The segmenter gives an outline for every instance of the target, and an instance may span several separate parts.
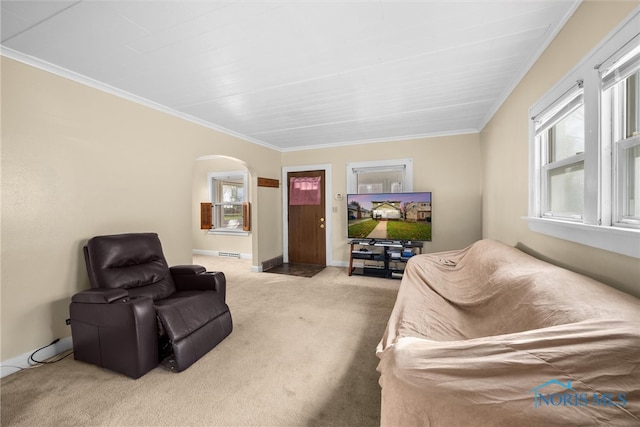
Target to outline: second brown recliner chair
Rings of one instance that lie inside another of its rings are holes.
[[[95,237],[89,240],[83,250],[91,288],[73,295],[70,307],[70,313],[74,358],[137,378],[157,366],[163,357],[172,354],[177,372],[184,370],[226,338],[232,332],[232,318],[226,300],[226,278],[222,272],[207,272],[203,266],[188,265],[169,267],[165,259],[158,235],[154,233],[133,233]]]

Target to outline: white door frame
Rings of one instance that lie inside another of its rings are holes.
[[[288,243],[289,243],[288,222],[288,189],[289,183],[287,179],[288,172],[298,172],[318,170],[324,170],[325,174],[325,219],[326,257],[325,264],[330,267],[332,258],[332,215],[331,217],[332,206],[331,164],[314,164],[316,165],[292,166],[286,166],[282,168],[282,193],[283,243],[283,262],[288,264],[289,260]]]

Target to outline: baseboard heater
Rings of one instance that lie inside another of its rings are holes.
[[[218,256],[222,257],[241,258],[240,253],[232,252],[225,252],[219,251],[218,254]]]

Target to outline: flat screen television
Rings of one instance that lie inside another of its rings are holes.
[[[348,239],[357,239],[386,240],[395,241],[432,241],[432,192],[408,192],[401,193],[347,194]]]

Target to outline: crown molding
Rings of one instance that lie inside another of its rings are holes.
[[[104,92],[164,113],[237,138],[278,151],[282,151],[280,148],[251,137],[236,132],[181,112],[147,99],[130,93],[61,67],[3,46],[0,49],[0,55],[25,64]]]
[[[285,148],[278,147],[260,140],[250,137],[178,111],[150,100],[141,97],[48,62],[22,53],[6,47],[0,46],[0,55],[25,64],[84,85],[155,110],[222,133],[258,145],[280,152],[289,152],[341,147],[353,145],[406,141],[407,140],[478,133],[479,129],[468,129],[393,137],[339,142],[306,146],[300,146]]]

